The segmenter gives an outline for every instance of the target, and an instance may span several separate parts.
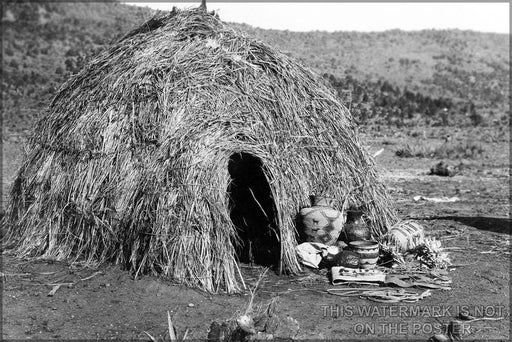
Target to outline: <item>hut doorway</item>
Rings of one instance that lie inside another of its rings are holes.
[[[278,229],[276,217],[276,208],[269,185],[263,171],[263,163],[259,158],[247,153],[239,153],[231,155],[228,167],[231,180],[228,190],[231,220],[237,229],[239,240],[235,245],[238,261],[246,263],[253,263],[266,266],[273,266],[278,264],[280,255],[280,247]]]

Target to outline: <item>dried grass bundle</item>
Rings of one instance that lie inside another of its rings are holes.
[[[427,237],[423,239],[423,243],[417,246],[407,253],[412,256],[418,260],[423,265],[425,265],[430,268],[437,268],[444,269],[448,267],[451,263],[448,252],[444,251],[442,247],[441,242],[433,237]]]
[[[364,206],[375,236],[381,236],[395,220],[385,189],[378,179],[373,162],[358,138],[352,117],[320,77],[282,53],[231,28],[212,15],[201,10],[187,10],[159,16],[140,28],[131,32],[91,61],[82,71],[64,84],[42,117],[30,141],[30,149],[15,179],[5,220],[8,239],[21,257],[36,256],[75,260],[85,264],[113,261],[136,272],[155,272],[209,291],[238,291],[240,281],[234,249],[238,234],[231,220],[227,189],[231,181],[227,166],[232,154],[244,152],[260,159],[275,202],[280,247],[280,265],[283,272],[296,273],[301,269],[294,250],[296,243],[294,217],[300,207],[306,205],[310,194],[325,194]]]

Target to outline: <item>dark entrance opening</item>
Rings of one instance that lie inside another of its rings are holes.
[[[265,266],[278,265],[280,254],[280,247],[278,231],[276,220],[276,207],[266,178],[263,171],[263,162],[258,158],[246,153],[239,153],[231,156],[228,167],[231,178],[231,182],[227,190],[230,200],[230,217],[237,229],[239,240],[235,245],[237,256],[240,262],[257,264]]]

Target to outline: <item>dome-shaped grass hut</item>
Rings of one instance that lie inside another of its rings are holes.
[[[202,8],[159,15],[125,36],[90,62],[82,71],[66,82],[42,116],[29,142],[30,147],[13,185],[9,207],[6,213],[7,236],[18,255],[72,260],[86,264],[97,264],[110,260],[137,273],[154,272],[209,291],[238,291],[240,283],[239,261],[278,265],[281,272],[296,273],[301,270],[294,249],[297,243],[295,217],[299,209],[308,204],[310,194],[325,194],[363,206],[375,234],[382,234],[394,219],[383,185],[378,180],[373,162],[359,140],[351,115],[321,78],[288,56],[233,29]]]

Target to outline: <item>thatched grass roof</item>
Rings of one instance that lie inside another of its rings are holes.
[[[383,185],[378,181],[373,162],[359,140],[351,115],[321,78],[291,58],[263,43],[234,30],[211,14],[197,9],[159,16],[130,33],[98,56],[64,85],[42,117],[30,141],[29,151],[14,183],[6,219],[9,236],[19,255],[70,259],[87,264],[115,261],[137,272],[152,271],[210,291],[239,289],[240,277],[233,245],[237,234],[230,217],[227,189],[231,180],[227,166],[232,154],[244,152],[261,159],[276,207],[281,245],[281,266],[283,271],[295,273],[301,270],[294,251],[296,240],[294,218],[300,207],[308,205],[310,194],[327,194],[339,199],[349,198],[354,205],[364,204],[375,234],[380,235],[394,219]]]

